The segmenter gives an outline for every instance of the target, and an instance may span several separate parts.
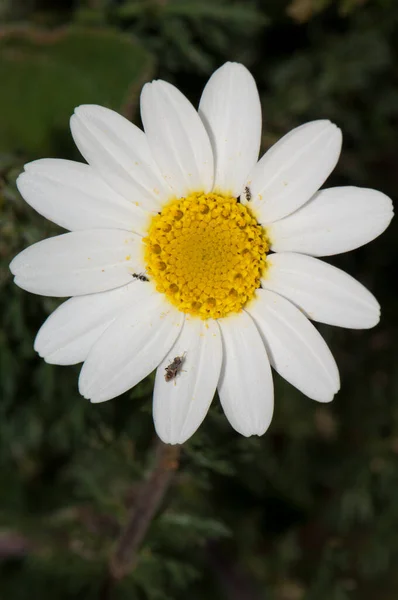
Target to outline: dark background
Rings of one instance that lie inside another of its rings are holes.
[[[92,406],[77,394],[78,367],[47,366],[32,350],[37,329],[59,301],[29,294],[13,285],[7,264],[22,248],[59,231],[25,204],[15,188],[15,179],[26,161],[48,156],[79,159],[68,130],[69,115],[79,103],[98,103],[114,108],[139,124],[137,104],[143,82],[159,76],[176,84],[196,105],[209,74],[228,59],[243,62],[254,74],[261,94],[264,121],[263,150],[296,125],[318,118],[330,118],[342,128],[344,139],[342,157],[328,185],[357,185],[378,188],[395,199],[398,186],[398,2],[394,0],[238,0],[85,0],[0,0],[0,313],[3,322],[0,337],[0,599],[99,599],[105,564],[111,548],[153,460],[154,431],[151,419],[152,376],[117,400]],[[319,326],[335,356],[341,372],[342,389],[331,405],[320,405],[306,398],[276,375],[276,408],[273,422],[265,437],[244,439],[231,429],[215,400],[204,425],[183,448],[180,469],[144,542],[135,571],[113,590],[116,600],[197,600],[395,600],[398,596],[398,358],[397,221],[383,236],[364,248],[330,259],[372,289],[382,305],[382,323],[371,331],[355,331]]]

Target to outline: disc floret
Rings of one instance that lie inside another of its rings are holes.
[[[266,254],[268,246],[265,230],[259,225],[248,207],[241,204],[233,197],[216,194],[193,193],[187,197],[171,200],[158,215],[153,217],[147,235],[144,239],[147,273],[155,283],[157,291],[166,295],[169,301],[183,312],[197,316],[203,319],[224,317],[233,312],[239,312],[253,296],[266,267]]]

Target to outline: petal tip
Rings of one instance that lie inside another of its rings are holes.
[[[381,192],[380,193],[384,198],[385,205],[386,207],[386,212],[390,217],[389,223],[392,219],[393,218],[395,213],[394,210],[394,206],[391,198],[385,194]]]
[[[91,112],[95,111],[99,112],[103,112],[109,110],[102,106],[94,104],[82,104],[75,107],[74,111],[74,115],[81,116],[86,116],[89,111]]]
[[[73,130],[77,127],[78,121],[78,117],[75,111],[71,116],[69,122],[70,129],[72,133],[73,136]]]
[[[368,321],[363,323],[360,329],[371,329],[375,327],[379,324],[381,317],[381,309],[379,305],[378,307],[373,309],[372,313],[368,315]]]
[[[9,269],[12,275],[16,278],[17,274],[18,266],[18,260],[19,254],[13,258],[9,265]],[[19,284],[17,283],[14,278],[14,282],[17,286]]]
[[[39,339],[40,329],[39,331],[35,338],[33,348],[36,353],[38,353],[41,358],[44,358],[44,354],[42,352],[42,346],[45,344],[42,344],[40,337]]]
[[[160,434],[156,429],[156,432],[160,440],[165,444],[173,446],[179,445],[183,444],[186,440],[184,439],[180,439],[175,436],[171,436],[169,437],[168,435]]]
[[[335,391],[337,392],[333,392],[324,396],[320,396],[316,398],[313,398],[318,402],[324,404],[326,404],[331,403],[334,399],[339,390]]]
[[[16,185],[20,193],[22,194],[20,187],[21,183],[26,179],[26,169],[27,165],[24,166],[25,170],[21,172],[18,176],[16,180]]]
[[[177,438],[170,429],[171,428],[165,428],[161,427],[157,419],[154,418],[154,425],[156,433],[159,438],[163,443],[171,445],[175,445],[178,443]]]
[[[337,394],[339,393],[340,389],[340,379],[333,385],[326,389],[322,392],[318,392],[315,396],[307,396],[311,399],[317,402],[326,404],[332,402]]]
[[[250,437],[255,435],[260,437],[264,435],[270,427],[272,420],[272,414],[266,422],[260,423],[261,422],[255,423],[250,423],[242,424],[242,428],[236,430],[245,437]]]
[[[228,61],[225,63],[219,68],[222,69],[230,69],[239,70],[242,72],[250,72],[242,63],[234,61]]]
[[[90,403],[95,404],[102,403],[111,399],[115,396],[108,394],[101,392],[102,391],[95,392],[88,390],[84,393],[83,393],[79,390],[80,394],[86,399],[90,401]]]
[[[90,400],[92,395],[90,392],[90,386],[84,376],[83,371],[86,364],[87,363],[84,363],[78,380],[78,390],[80,394],[81,395],[87,399]]]
[[[319,133],[327,133],[331,136],[336,140],[342,141],[342,130],[338,126],[338,125],[328,119],[319,119],[302,125],[303,129],[310,127],[317,129]]]

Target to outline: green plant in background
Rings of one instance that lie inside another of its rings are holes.
[[[223,58],[247,63],[253,61],[255,41],[267,22],[266,16],[260,12],[253,1],[230,2],[226,0],[192,2],[188,0],[175,0],[170,2],[132,0],[122,3],[109,12],[119,26],[129,31],[156,55],[161,56],[160,73],[193,72],[209,74]]]
[[[9,598],[99,598],[103,592],[107,557],[144,480],[152,471],[151,378],[115,402],[93,407],[77,396],[77,369],[44,365],[32,350],[34,334],[57,302],[27,295],[12,285],[7,264],[21,248],[60,231],[33,212],[20,198],[13,184],[25,161],[46,155],[72,158],[67,119],[75,103],[87,102],[104,103],[133,117],[145,69],[178,83],[194,102],[210,70],[228,58],[244,61],[260,83],[266,129],[264,148],[293,126],[312,118],[326,117],[336,121],[346,134],[343,154],[334,183],[376,186],[395,198],[397,186],[397,38],[398,8],[394,1],[351,2],[350,12],[342,13],[344,2],[328,2],[299,22],[291,15],[291,2],[258,2],[250,5],[249,15],[257,14],[259,26],[251,28],[222,16],[210,19],[195,1],[183,4],[199,16],[158,17],[184,3],[123,2],[49,3],[10,3],[0,36],[0,69],[2,80],[0,132],[7,131],[7,141],[0,135],[0,297],[3,326],[0,335],[0,557],[0,595]],[[280,379],[276,386],[276,414],[271,430],[261,439],[240,439],[229,430],[216,403],[203,427],[182,450],[181,466],[142,546],[134,572],[114,589],[114,598],[140,599],[219,598],[290,600],[395,600],[398,588],[395,565],[398,555],[398,441],[396,224],[385,237],[370,247],[340,259],[338,264],[375,291],[385,312],[381,325],[370,333],[323,330],[342,370],[343,389],[330,406],[314,406]],[[32,49],[26,27],[35,31],[54,25],[88,27],[88,21],[117,48],[111,65],[95,51],[95,66],[81,57],[74,64],[66,51],[61,65],[57,44]],[[20,17],[24,19],[24,50],[5,51],[17,40],[11,31]],[[38,73],[48,92],[41,98],[37,76],[28,84],[10,73],[10,62],[27,77]],[[163,29],[176,18],[187,34],[174,40]],[[244,10],[246,2],[211,3],[215,12],[234,7]],[[208,39],[211,28],[222,33],[217,47]],[[63,74],[76,68],[82,87]],[[37,122],[29,99],[39,102]],[[111,76],[118,90],[106,88]],[[16,65],[18,55],[31,66]],[[11,77],[10,91],[4,83]]]
[[[153,59],[141,46],[135,43],[127,36],[112,30],[69,27],[54,31],[39,30],[32,28],[16,28],[4,33],[0,39],[0,51],[2,58],[0,65],[0,79],[7,82],[1,94],[0,109],[8,117],[0,123],[0,151],[20,151],[31,157],[55,151],[58,145],[65,144],[70,152],[70,142],[65,136],[65,127],[75,106],[83,103],[101,103],[131,116],[134,112],[137,92],[151,73],[153,66]]]

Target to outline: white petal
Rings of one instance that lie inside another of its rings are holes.
[[[255,165],[258,159],[261,137],[261,105],[255,81],[249,71],[241,64],[228,62],[214,72],[203,91],[199,107],[199,113],[205,125],[211,141],[215,158],[215,173],[214,190],[237,196],[241,193],[243,185],[248,174]]]
[[[245,184],[251,191],[251,204],[262,224],[270,223],[289,215],[309,200],[312,196],[323,184],[334,168],[338,160],[341,149],[342,139],[341,131],[328,120],[320,120],[305,124],[293,130],[276,143],[260,160],[249,175]]]
[[[210,320],[206,321],[186,318],[182,331],[175,344],[161,363],[157,369],[154,392],[153,409],[154,423],[158,435],[164,443],[176,444],[185,442],[198,428],[206,415],[216,390],[221,368],[222,354],[221,335],[217,322]],[[181,371],[174,380],[165,382],[165,368],[178,356],[185,356]]]
[[[152,153],[160,169],[162,175],[177,197],[185,196],[194,191],[201,191],[208,192],[212,189],[214,168],[213,161],[213,155],[209,139],[202,122],[198,114],[192,105],[179,90],[169,83],[159,80],[145,85],[141,95],[141,115],[144,127]]]
[[[98,228],[116,228],[135,231],[142,234],[146,231],[148,224],[148,213],[127,201],[109,187],[101,177],[88,165],[67,160],[49,159],[43,159],[28,163],[25,167],[25,172],[20,175],[17,180],[18,189],[24,198],[35,210],[48,219],[69,230],[78,230]]]
[[[225,413],[231,425],[244,436],[261,435],[267,430],[272,420],[273,408],[273,381],[268,357],[259,333],[254,323],[247,313],[243,312],[218,321],[221,328],[223,347],[223,362],[218,389],[221,403]]]
[[[165,303],[161,295],[148,289],[147,298],[143,299],[141,303],[124,312],[119,318],[110,325],[91,350],[82,368],[79,380],[79,389],[81,394],[93,402],[100,402],[108,400],[117,396],[132,388],[156,368],[170,349],[181,330],[185,316],[170,305]]]
[[[145,133],[119,114],[109,109],[95,105],[82,105],[75,109],[75,113],[71,119],[71,129],[74,140],[81,153],[87,161],[109,185],[127,200],[146,210],[158,210],[162,202],[170,196],[170,191],[161,177],[151,154]]]
[[[126,309],[141,301],[145,287],[151,284],[136,281],[116,289],[100,293],[72,298],[63,303],[49,316],[40,329],[35,340],[35,349],[46,362],[53,364],[67,365],[74,364],[84,361],[93,345],[114,320]]]
[[[10,264],[10,269],[15,277],[15,283],[23,289],[37,294],[60,297],[86,294],[104,291],[124,285],[132,281],[132,273],[143,271],[142,248],[141,239],[138,235],[119,230],[90,230],[73,232],[50,238],[32,245],[16,256]]]
[[[391,200],[382,193],[371,189],[352,187],[338,187],[320,191],[311,201],[295,213],[285,219],[271,225],[268,229],[273,251],[293,251],[316,256],[325,256],[337,254],[355,249],[371,241],[380,235],[388,226],[393,216],[393,208]]]
[[[278,253],[270,255],[267,259],[268,268],[262,282],[262,287],[274,291],[290,300],[305,313],[307,317],[313,320],[333,325],[355,329],[369,328],[374,326],[378,323],[380,316],[380,306],[372,294],[361,284],[349,275],[337,268],[315,258],[293,253]]]
[[[248,311],[253,318],[261,333],[272,365],[279,374],[306,395],[312,399],[322,402],[330,402],[340,386],[339,375],[336,363],[326,343],[316,329],[300,311],[287,300],[272,292],[259,289],[256,293],[256,298],[249,304]]]

